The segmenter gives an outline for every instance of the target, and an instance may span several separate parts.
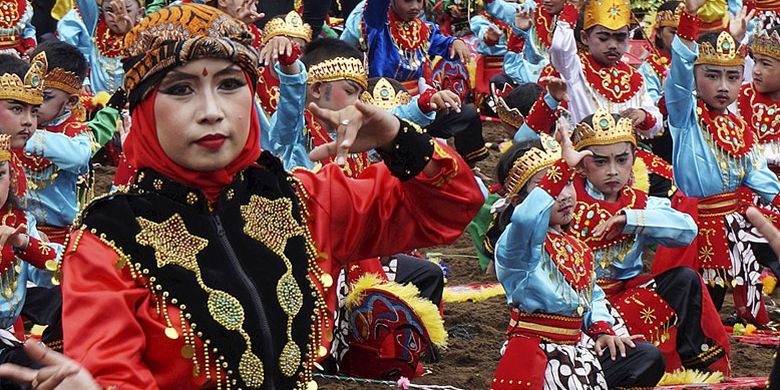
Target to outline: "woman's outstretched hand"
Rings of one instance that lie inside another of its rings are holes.
[[[45,366],[36,370],[9,363],[0,365],[0,377],[7,378],[22,384],[29,385],[32,390],[82,390],[101,389],[88,371],[74,361],[59,353],[51,350],[37,342],[29,341],[24,345],[24,350],[30,358]]]
[[[309,157],[314,161],[324,160],[331,156],[336,155],[335,162],[342,167],[346,162],[346,158],[349,153],[358,153],[377,148],[390,147],[398,132],[400,127],[399,119],[385,111],[359,101],[357,103],[337,111],[321,108],[314,103],[308,105],[311,112],[318,118],[328,131],[336,131],[336,140],[316,147],[310,152]]]

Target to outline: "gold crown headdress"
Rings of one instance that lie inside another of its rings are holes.
[[[381,77],[376,83],[372,91],[364,91],[361,95],[361,100],[366,103],[385,110],[391,109],[403,105],[408,104],[412,99],[409,93],[403,90],[397,91],[387,78]]]
[[[768,56],[780,60],[780,36],[777,31],[773,31],[771,35],[766,31],[762,31],[754,40],[751,47],[753,53]]]
[[[82,87],[82,80],[74,73],[57,67],[45,74],[45,84],[46,88],[58,89],[70,94],[79,94]]]
[[[11,150],[11,141],[12,137],[8,134],[0,134],[0,162],[6,161],[10,161],[12,157]]]
[[[583,29],[586,30],[594,26],[599,25],[603,26],[611,30],[618,30],[631,24],[631,9],[629,0],[589,0],[586,6],[584,18]]]
[[[362,60],[354,57],[336,57],[311,66],[308,72],[308,78],[307,83],[312,84],[316,82],[328,82],[342,80],[350,80],[355,82],[361,86],[363,90],[367,90],[368,80],[368,73]]]
[[[598,108],[592,118],[593,127],[585,123],[581,123],[576,126],[572,135],[572,140],[576,150],[581,150],[587,147],[597,145],[607,145],[622,142],[629,142],[636,147],[636,137],[634,131],[633,122],[627,118],[621,118],[616,122],[614,116],[604,108]]]
[[[725,66],[744,65],[744,61],[747,54],[747,48],[743,45],[737,45],[730,33],[726,31],[722,31],[719,35],[714,48],[709,42],[699,44],[699,55],[694,65],[706,64],[720,66]]]
[[[20,79],[18,75],[10,73],[6,73],[0,76],[0,100],[14,100],[34,105],[40,105],[43,101],[43,94],[44,78],[46,73],[47,65],[46,56],[44,52],[40,52],[33,59],[28,70],[25,75],[24,80]]]
[[[656,16],[656,28],[665,27],[677,27],[680,22],[682,12],[686,6],[681,1],[675,10],[669,10],[659,11]]]
[[[504,188],[507,196],[519,193],[522,188],[526,185],[527,181],[539,172],[551,166],[560,159],[562,155],[560,146],[556,140],[546,134],[540,134],[540,140],[542,145],[542,149],[535,147],[531,148],[521,156],[514,162],[504,183]]]
[[[506,102],[503,97],[499,96],[494,97],[495,103],[495,109],[500,119],[505,123],[515,129],[519,129],[525,121],[524,115],[520,111],[518,108],[510,108]]]
[[[263,29],[262,44],[266,43],[272,38],[278,36],[296,37],[302,39],[307,43],[311,41],[312,37],[312,29],[310,25],[304,22],[300,15],[294,10],[288,13],[284,18],[278,17],[271,20],[267,23]]]

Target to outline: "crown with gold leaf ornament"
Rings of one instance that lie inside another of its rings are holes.
[[[58,67],[49,71],[45,76],[45,84],[46,88],[51,88],[61,90],[69,94],[79,94],[82,86],[82,80],[73,72],[67,71]]]
[[[560,146],[556,140],[546,134],[542,133],[540,137],[542,148],[533,147],[527,151],[514,162],[504,182],[504,188],[507,195],[517,194],[526,185],[527,181],[539,172],[551,166],[556,162],[561,159],[562,154]]]
[[[296,37],[302,39],[307,43],[311,41],[312,37],[312,29],[310,25],[304,22],[302,18],[297,12],[293,10],[288,13],[284,18],[278,17],[271,20],[266,24],[263,30],[262,44],[266,44],[270,39],[277,36]]]
[[[502,96],[494,96],[495,105],[495,109],[499,117],[503,123],[505,123],[515,129],[519,129],[525,121],[524,115],[520,111],[518,108],[510,108]]]
[[[312,84],[316,82],[329,82],[341,80],[350,80],[355,82],[361,86],[363,90],[367,90],[368,82],[368,73],[362,60],[354,57],[336,57],[311,66],[308,72],[308,78],[307,83]]]
[[[637,145],[633,122],[627,118],[621,118],[616,122],[614,117],[610,112],[603,108],[598,108],[592,118],[593,127],[583,122],[576,126],[572,135],[572,141],[576,150],[581,150],[587,147],[597,145],[608,145],[620,142],[628,142],[635,146]]]
[[[371,91],[364,91],[361,95],[361,100],[366,103],[382,109],[387,110],[403,105],[408,104],[412,99],[410,95],[407,91],[403,90],[398,91],[387,78],[381,77],[376,83]]]
[[[684,3],[681,1],[675,10],[669,10],[659,11],[656,16],[656,28],[665,27],[678,27],[679,23],[680,23],[681,15],[685,7]]]
[[[5,161],[10,161],[12,157],[11,146],[11,141],[12,137],[8,134],[0,134],[0,162]]]
[[[40,105],[43,101],[44,78],[46,73],[47,63],[45,52],[39,52],[33,59],[28,70],[25,75],[24,80],[20,79],[18,75],[11,73],[6,73],[0,76],[0,100],[14,100],[33,105]]]
[[[720,66],[727,66],[744,65],[745,59],[747,55],[747,47],[743,45],[737,45],[734,39],[730,33],[726,31],[722,31],[718,36],[715,48],[709,42],[699,43],[699,55],[694,65],[706,64]]]
[[[589,0],[585,8],[585,12],[583,24],[583,29],[587,30],[596,25],[600,25],[611,30],[618,30],[631,24],[631,9],[629,0]]]
[[[753,53],[771,57],[780,60],[780,35],[777,31],[773,31],[771,35],[766,31],[762,31],[754,40],[751,47]]]

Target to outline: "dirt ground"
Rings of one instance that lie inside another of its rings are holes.
[[[499,360],[499,350],[504,340],[504,334],[508,318],[508,310],[504,297],[498,297],[479,303],[466,302],[446,305],[444,312],[445,326],[449,334],[449,347],[441,353],[440,363],[425,365],[429,373],[412,381],[416,384],[448,385],[467,390],[477,390],[488,389]],[[443,253],[442,258],[449,267],[449,285],[493,282],[480,268],[470,239],[467,232],[451,245],[425,249],[421,251]],[[771,366],[773,349],[732,342],[732,363],[735,376],[767,376]],[[320,389],[334,390],[387,389],[388,385],[354,384],[318,379]],[[96,192],[102,193],[110,187],[114,169],[110,167],[97,167],[96,172]],[[491,150],[491,156],[478,165],[487,176],[493,177],[499,153]],[[500,142],[502,135],[497,125],[487,123],[484,131],[486,142]],[[733,311],[733,305],[729,296],[722,312],[725,317]]]
[[[444,316],[445,326],[449,333],[449,347],[443,351],[440,363],[424,365],[430,373],[422,377],[413,379],[413,384],[448,385],[467,390],[477,390],[488,389],[499,360],[499,350],[505,338],[505,331],[508,320],[508,309],[504,297],[497,297],[484,302],[474,303],[470,302],[449,304],[445,305]],[[485,275],[479,267],[475,252],[467,232],[466,233],[451,245],[423,250],[423,252],[435,252],[443,254],[442,258],[449,267],[449,285],[492,282],[491,277]],[[735,376],[767,376],[771,367],[773,350],[765,347],[758,347],[742,343],[732,342],[732,368]],[[318,380],[321,389],[335,390],[388,389],[387,385],[354,384],[325,380]],[[491,157],[477,164],[486,175],[493,177],[499,153],[491,150]],[[484,132],[486,142],[500,142],[502,135],[500,129],[493,124],[487,122]],[[733,305],[729,294],[722,312],[724,317],[733,312]]]

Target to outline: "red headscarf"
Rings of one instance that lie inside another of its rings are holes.
[[[260,134],[257,113],[253,105],[249,108],[252,112],[250,118],[249,132],[246,143],[240,153],[233,161],[223,168],[210,172],[193,171],[182,167],[171,160],[162,149],[157,136],[156,124],[154,116],[154,105],[157,93],[156,85],[139,104],[132,113],[132,128],[124,144],[124,150],[130,163],[137,169],[149,168],[177,182],[200,189],[204,194],[210,203],[214,203],[218,198],[223,188],[232,182],[235,175],[249,166],[257,160],[260,154]],[[249,83],[253,97],[254,90]]]

